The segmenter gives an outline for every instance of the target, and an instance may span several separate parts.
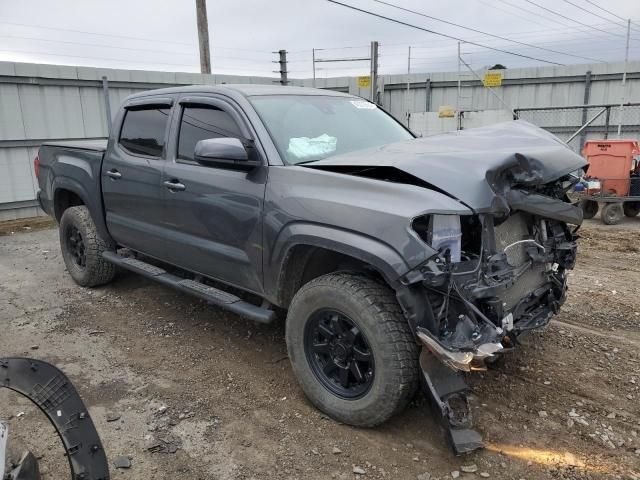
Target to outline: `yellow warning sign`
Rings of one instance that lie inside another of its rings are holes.
[[[359,76],[358,78],[357,76],[358,87],[361,88],[370,88],[371,84],[371,77],[369,76]]]
[[[440,106],[439,109],[438,114],[439,118],[451,118],[455,117],[455,108],[451,106]]]
[[[497,87],[501,86],[503,78],[503,71],[487,71],[484,76],[483,81],[483,85],[486,87]]]

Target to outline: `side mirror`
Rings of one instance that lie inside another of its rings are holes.
[[[245,147],[238,138],[225,138],[203,139],[196,144],[194,154],[195,161],[202,165],[207,166],[233,169],[244,170],[249,170],[262,164],[258,161],[249,159],[249,155]]]

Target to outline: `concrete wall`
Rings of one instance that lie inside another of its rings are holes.
[[[0,220],[37,214],[34,202],[37,186],[31,165],[38,146],[44,141],[103,137],[107,135],[106,111],[102,89],[102,76],[109,78],[110,110],[115,112],[124,98],[134,92],[175,85],[234,83],[277,84],[274,78],[127,70],[0,62]],[[555,105],[581,105],[586,97],[588,103],[618,103],[623,95],[620,84],[622,63],[512,69],[506,71],[503,85],[494,91],[514,108]],[[381,76],[379,84],[381,105],[405,123],[407,111],[411,113],[411,127],[421,134],[431,134],[451,127],[449,120],[442,120],[427,112],[437,112],[441,105],[455,106],[458,101],[457,72],[443,73]],[[471,73],[464,73],[460,107],[464,110],[492,110],[486,113],[465,113],[466,128],[504,118],[504,107]],[[358,89],[356,77],[317,79],[316,87],[343,91],[369,98],[369,89]],[[627,101],[640,101],[640,62],[631,62],[628,70]],[[295,85],[312,86],[312,79],[292,80]],[[407,95],[407,80],[411,82]]]

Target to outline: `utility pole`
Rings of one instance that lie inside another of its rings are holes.
[[[628,18],[627,27],[625,56],[625,59],[622,80],[622,97],[620,106],[619,117],[619,121],[618,125],[617,134],[618,138],[621,138],[621,134],[623,118],[623,113],[624,105],[626,98],[626,79],[627,73],[629,52],[630,34],[631,20]]]
[[[276,73],[280,73],[280,81],[281,85],[286,85],[290,82],[288,81],[287,62],[287,54],[286,50],[280,50],[277,52],[279,55],[279,59],[277,62],[280,68]]]
[[[201,73],[210,74],[211,68],[209,38],[208,24],[206,6],[206,0],[196,0],[197,22],[199,44],[200,64]]]
[[[370,78],[371,88],[371,96],[370,100],[375,103],[377,103],[377,88],[378,66],[378,47],[379,45],[377,41],[371,41],[371,54],[370,58],[371,66]]]

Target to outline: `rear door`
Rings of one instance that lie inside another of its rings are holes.
[[[252,135],[240,109],[223,97],[211,96],[185,96],[180,99],[173,122],[171,152],[166,164],[164,199],[166,215],[168,254],[169,261],[176,265],[254,292],[262,293],[262,213],[267,171],[266,164],[249,172],[201,165],[194,160],[194,150],[197,142],[204,139],[227,137],[239,138],[247,145],[251,144]],[[250,148],[250,155],[261,156],[255,148]]]
[[[113,238],[120,244],[148,255],[163,259],[166,252],[163,230],[163,197],[165,190],[163,183],[163,173],[166,156],[166,148],[173,98],[165,96],[161,97],[144,97],[135,99],[125,106],[120,131],[113,136],[102,166],[102,185],[107,227]]]

